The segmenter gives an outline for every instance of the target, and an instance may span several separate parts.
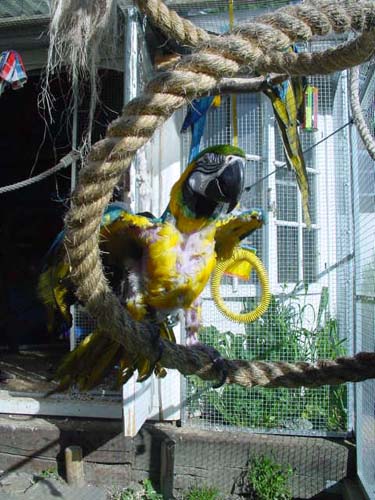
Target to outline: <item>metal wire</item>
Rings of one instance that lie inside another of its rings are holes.
[[[350,175],[348,128],[352,121],[348,115],[348,102],[345,93],[346,73],[325,77],[312,77],[309,82],[319,88],[319,130],[315,132],[301,132],[302,147],[307,167],[311,194],[310,205],[312,227],[309,231],[305,226],[295,176],[286,166],[281,139],[266,98],[260,94],[241,96],[237,104],[239,144],[247,154],[261,156],[261,161],[250,161],[246,170],[245,192],[241,206],[259,206],[268,211],[269,222],[266,228],[251,235],[250,243],[258,249],[258,254],[267,263],[274,298],[269,311],[263,318],[247,327],[232,324],[221,316],[214,307],[208,292],[204,292],[203,311],[204,325],[200,337],[201,341],[212,345],[228,357],[251,359],[313,360],[319,357],[327,358],[346,353],[352,337],[352,314],[350,274],[354,262],[347,255],[352,255],[351,220],[347,215],[351,210],[350,190],[347,181]],[[228,386],[216,391],[191,378],[185,391],[190,398],[185,410],[184,420],[186,424],[212,429],[246,429],[310,435],[345,434],[348,429],[347,387],[343,386],[336,390],[327,387],[316,389],[267,391],[255,388],[251,392]],[[224,97],[222,107],[208,111],[206,130],[202,142],[202,148],[231,138],[230,101]],[[237,312],[242,311],[256,299],[258,292],[257,282],[236,281],[229,277],[223,283],[222,295],[226,298],[229,308]],[[189,148],[189,136],[182,138],[185,158]],[[329,47],[330,42],[315,42],[313,49]]]
[[[353,163],[352,167],[355,221],[355,284],[356,330],[355,347],[356,351],[362,350],[375,351],[374,337],[375,319],[375,174],[374,163],[366,151],[356,130],[354,127],[352,132],[353,154]],[[368,381],[358,385],[356,393],[356,423],[358,474],[369,498],[375,498],[375,481],[374,477],[375,463],[375,381]],[[372,136],[375,137],[375,82],[374,59],[361,68],[361,104],[363,113]]]
[[[353,124],[353,119],[350,119],[348,122],[341,126],[331,133],[322,139],[318,141],[311,146],[303,150],[302,152],[304,155],[309,152],[335,135],[340,132],[348,126]],[[278,165],[278,167],[266,175],[262,177],[254,183],[245,187],[244,190],[249,191],[259,184],[263,182],[270,177],[276,174],[278,168],[287,166],[287,162],[283,162]]]

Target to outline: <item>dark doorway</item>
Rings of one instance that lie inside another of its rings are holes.
[[[63,216],[70,190],[70,169],[68,168],[35,184],[0,195],[0,207],[2,216],[0,222],[1,245],[0,252],[1,297],[0,344],[15,352],[20,345],[48,343],[51,339],[47,335],[44,309],[36,296],[36,284],[44,256],[55,235],[61,230]],[[67,99],[69,98],[69,87],[64,79],[54,82],[53,90],[55,97],[54,123],[47,126],[38,109],[37,103],[40,92],[40,76],[29,76],[28,82],[22,89],[16,90],[7,89],[0,97],[0,107],[2,119],[0,123],[0,186],[9,185],[46,171],[57,163],[59,159],[69,152],[71,142],[69,121],[65,112]]]
[[[20,347],[61,342],[62,351],[68,349],[68,338],[52,338],[47,332],[45,311],[37,296],[36,285],[46,252],[63,225],[63,218],[69,204],[70,183],[71,173],[70,166],[36,184],[0,195],[0,207],[1,211],[0,228],[1,243],[0,250],[0,351],[17,351]],[[54,97],[53,123],[47,126],[37,107],[41,89],[40,73],[28,75],[28,81],[22,89],[16,90],[7,89],[0,97],[0,110],[2,118],[0,125],[0,186],[9,185],[48,170],[71,150],[72,136],[72,118],[69,106],[72,100],[71,86],[64,74],[51,83],[51,92]],[[100,71],[102,89],[101,102],[96,112],[93,136],[94,141],[103,136],[107,125],[122,108],[122,73],[108,70]],[[82,88],[79,111],[79,136],[82,135],[87,119],[89,100]]]

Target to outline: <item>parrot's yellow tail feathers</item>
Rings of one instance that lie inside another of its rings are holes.
[[[157,376],[162,377],[166,375],[165,369],[158,362],[156,365],[144,356],[138,356],[135,360],[126,355],[126,350],[122,345],[116,342],[99,330],[95,331],[83,339],[73,351],[66,355],[58,369],[56,374],[59,384],[57,388],[54,392],[60,392],[65,390],[74,385],[78,386],[79,390],[86,391],[91,389],[100,384],[112,369],[117,369],[116,386],[118,387],[127,382],[136,370],[138,371],[138,381],[145,381],[154,371]],[[175,343],[173,329],[168,325],[163,322],[160,326],[160,337]]]
[[[100,383],[109,372],[118,362],[119,358],[123,356],[123,348],[119,343],[115,342],[101,332],[96,330],[92,333],[83,339],[73,351],[66,355],[56,373],[56,377],[60,382],[58,390],[62,391],[76,384],[80,390],[84,391],[91,389]]]

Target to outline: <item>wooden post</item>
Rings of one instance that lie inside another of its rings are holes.
[[[174,464],[175,446],[176,442],[171,439],[166,439],[161,442],[161,452],[160,481],[160,485],[161,491],[163,498],[168,500],[173,499],[174,477]]]
[[[65,449],[65,459],[66,475],[66,479],[68,484],[74,486],[82,486],[85,484],[84,475],[82,455],[82,448],[79,446],[70,446]]]

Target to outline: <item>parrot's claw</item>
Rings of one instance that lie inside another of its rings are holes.
[[[223,386],[227,379],[228,375],[228,371],[225,364],[225,359],[221,357],[220,353],[214,348],[198,342],[190,347],[201,351],[208,355],[217,374],[218,383],[212,386],[213,389],[217,389]]]
[[[226,368],[225,367],[224,359],[220,356],[214,359],[213,360],[213,365],[215,369],[219,374],[219,382],[212,386],[213,389],[217,389],[223,386],[225,383],[228,376],[228,372]]]
[[[158,346],[159,352],[157,358],[155,362],[155,364],[159,362],[163,354],[164,350],[164,345],[162,341],[162,340],[159,339]]]

